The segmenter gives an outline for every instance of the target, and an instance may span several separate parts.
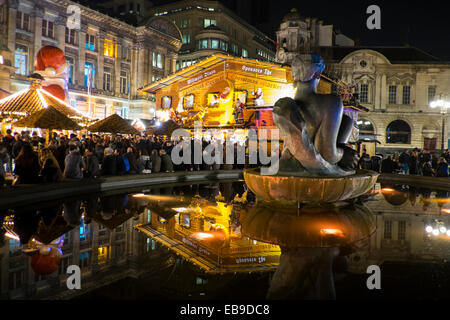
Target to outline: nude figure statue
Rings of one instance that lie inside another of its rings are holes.
[[[295,82],[296,92],[294,99],[288,98],[283,98],[277,101],[273,110],[274,121],[280,131],[280,135],[284,142],[285,147],[280,162],[280,172],[299,172],[303,175],[321,175],[344,176],[354,174],[356,151],[346,146],[352,130],[352,119],[343,113],[343,107],[341,99],[336,94],[317,94],[316,90],[320,76],[324,68],[322,57],[311,54],[306,55],[297,55],[292,62],[292,74]]]

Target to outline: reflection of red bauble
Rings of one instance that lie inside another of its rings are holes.
[[[45,46],[40,49],[37,55],[36,62],[36,70],[45,70],[46,67],[53,67],[55,70],[62,66],[66,61],[63,51],[59,48],[52,46]]]
[[[57,249],[52,248],[50,254],[46,255],[42,255],[39,253],[34,254],[31,258],[31,266],[36,275],[48,275],[54,273],[58,269],[61,258],[61,256],[57,253]]]
[[[61,86],[57,85],[51,85],[47,86],[43,86],[42,89],[43,89],[51,94],[56,97],[62,100],[65,100],[65,92],[63,88]]]

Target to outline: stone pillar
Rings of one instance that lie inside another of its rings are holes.
[[[60,16],[56,19],[55,24],[55,37],[58,42],[58,46],[61,50],[65,51],[65,32],[66,22],[66,18]]]
[[[121,70],[122,50],[122,43],[118,42],[116,44],[117,48],[116,53],[117,51],[117,55],[115,61],[114,80],[114,91],[116,96],[118,96],[120,93],[120,74]]]
[[[16,34],[16,22],[17,8],[10,8],[9,10],[8,23],[8,41],[7,45],[12,54],[14,55],[15,50]],[[14,61],[13,59],[12,64],[14,67]]]
[[[376,76],[375,85],[375,94],[374,105],[374,109],[380,109],[381,107],[381,77],[378,73]]]
[[[104,40],[106,37],[106,32],[102,30],[100,30],[98,34],[98,38],[97,45],[98,48],[97,53],[98,51],[97,60],[97,67],[96,74],[97,72],[96,87],[98,89],[103,89],[103,84],[104,64]]]
[[[77,71],[74,76],[75,78],[75,83],[81,86],[85,85],[84,84],[84,70],[86,59],[86,40],[87,26],[81,24],[81,28],[78,33],[79,54],[78,65],[78,69],[76,65],[75,68]]]
[[[381,109],[385,110],[387,105],[388,99],[388,93],[387,82],[387,78],[386,74],[383,74],[381,77],[381,94],[380,109]]]
[[[31,74],[34,69],[34,62],[36,58],[38,51],[41,49],[42,45],[42,21],[44,16],[44,12],[42,8],[35,8],[35,23],[34,44],[34,48],[33,52],[30,52],[30,60],[29,64],[30,68],[28,73]]]

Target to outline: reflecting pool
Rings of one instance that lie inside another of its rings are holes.
[[[274,206],[255,199],[242,180],[216,183],[154,187],[120,193],[95,194],[28,206],[1,209],[0,254],[0,293],[2,299],[263,299],[318,299],[447,298],[450,287],[450,192],[415,187],[379,184],[367,194],[355,200],[320,206]],[[367,268],[372,265],[380,266],[382,277],[382,290],[367,290]],[[81,273],[81,290],[67,289],[67,267],[78,265]]]

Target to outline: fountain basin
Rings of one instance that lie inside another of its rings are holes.
[[[261,175],[259,168],[244,170],[244,178],[247,185],[252,192],[260,199],[268,201],[283,202],[295,202],[316,204],[325,203],[330,203],[355,198],[368,192],[375,184],[379,175],[378,173],[367,170],[358,170],[355,175],[340,177],[319,177],[285,176],[277,175],[273,176],[265,175]]]

